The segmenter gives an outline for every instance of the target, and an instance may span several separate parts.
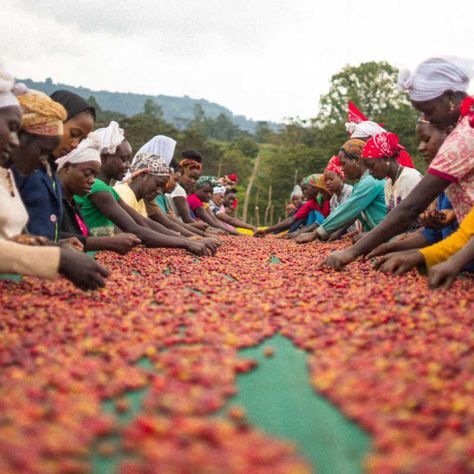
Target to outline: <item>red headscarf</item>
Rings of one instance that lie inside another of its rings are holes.
[[[469,96],[465,98],[461,104],[461,116],[463,117],[468,116],[469,118],[469,123],[472,129],[473,127],[474,129],[474,97],[470,96]]]
[[[326,171],[334,172],[342,177],[342,179],[346,179],[341,165],[340,160],[338,155],[335,155],[331,157],[325,170]]]
[[[356,106],[353,102],[349,101],[348,104],[348,113],[347,122],[351,123],[358,123],[369,120]]]
[[[386,158],[394,156],[399,150],[398,136],[393,133],[384,132],[376,135],[369,139],[364,147],[362,151],[362,158],[371,158],[375,159]]]
[[[231,181],[233,182],[237,182],[238,180],[238,175],[236,174],[230,174],[226,176],[228,177],[227,178]]]

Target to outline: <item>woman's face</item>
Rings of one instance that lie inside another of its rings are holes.
[[[166,193],[172,193],[175,189],[181,175],[180,172],[175,172],[170,178],[164,189],[165,194]]]
[[[187,173],[181,176],[179,182],[188,194],[190,194],[193,192],[195,184],[200,175],[199,171],[195,170],[192,170]]]
[[[224,201],[225,195],[224,193],[214,193],[212,197],[213,202],[217,205],[220,206],[222,205]]]
[[[0,166],[5,167],[9,159],[11,150],[19,146],[19,139],[17,133],[21,124],[21,113],[19,107],[11,106],[0,108]]]
[[[228,208],[233,208],[235,200],[236,200],[236,195],[233,193],[228,193],[224,195],[223,203],[224,201],[224,206]]]
[[[422,155],[425,162],[429,165],[436,155],[439,149],[449,133],[449,129],[442,131],[435,126],[429,123],[418,123],[416,127],[416,134],[419,141],[418,151]]]
[[[336,193],[341,189],[343,185],[343,181],[340,175],[332,171],[324,171],[324,176],[327,188],[331,191],[332,194]]]
[[[359,179],[361,175],[361,171],[360,166],[358,160],[353,159],[346,157],[344,153],[340,151],[339,156],[342,169],[347,179],[352,180]]]
[[[124,140],[116,149],[116,153],[113,155],[105,155],[104,168],[106,176],[117,181],[121,181],[125,176],[131,165],[132,150],[131,146],[127,140]]]
[[[57,146],[61,139],[61,136],[44,136],[31,134],[20,130],[19,135],[20,146],[11,153],[11,160],[15,165],[20,174],[28,176],[41,166],[42,159],[47,160],[48,157]]]
[[[63,188],[68,190],[70,194],[74,195],[83,196],[87,195],[90,192],[95,179],[99,172],[101,166],[99,162],[95,161],[90,161],[78,164],[66,164],[59,173]]]
[[[209,182],[202,187],[198,190],[196,191],[196,195],[204,202],[209,202],[212,196],[212,186]]]
[[[380,180],[384,179],[388,176],[389,168],[390,167],[387,159],[381,158],[382,159],[363,158],[362,160],[365,166],[371,175],[376,179]]]
[[[414,108],[423,113],[427,120],[436,126],[440,126],[440,128],[444,128],[457,122],[459,115],[459,108],[455,106],[455,96],[448,91],[439,97],[426,101],[411,101]]]
[[[291,196],[291,200],[292,202],[295,207],[299,207],[302,204],[303,200],[303,196],[299,194]]]
[[[83,112],[64,122],[64,130],[62,140],[52,154],[57,158],[61,157],[67,154],[77,147],[82,140],[92,131],[94,124],[94,118],[87,112]]]
[[[156,176],[148,174],[144,175],[142,184],[141,188],[142,194],[145,200],[149,201],[153,201],[157,196],[165,187],[168,182],[169,182],[170,178],[169,176]]]
[[[318,189],[313,186],[307,185],[309,184],[305,184],[301,186],[303,194],[306,199],[306,200],[310,200],[315,199],[318,193]]]

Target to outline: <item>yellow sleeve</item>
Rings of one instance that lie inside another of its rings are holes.
[[[474,235],[474,207],[461,223],[458,230],[445,239],[433,245],[423,248],[419,250],[423,255],[427,267],[431,267],[441,262],[446,260],[454,254],[461,250]]]
[[[57,276],[60,258],[60,247],[50,247],[28,246],[5,240],[0,240],[0,273],[7,273],[41,277],[51,279]]]

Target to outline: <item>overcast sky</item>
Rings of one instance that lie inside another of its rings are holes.
[[[0,56],[13,74],[38,80],[52,77],[54,81],[100,89],[204,98],[226,106],[236,113],[260,120],[280,120],[286,117],[311,117],[316,115],[319,96],[328,90],[330,77],[345,65],[374,60],[386,60],[397,66],[414,65],[427,57],[440,54],[474,57],[473,0],[222,0],[0,0]]]

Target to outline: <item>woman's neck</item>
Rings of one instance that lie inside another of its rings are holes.
[[[393,184],[398,179],[401,165],[399,164],[395,161],[391,161],[388,172],[388,176],[391,180]]]
[[[141,195],[139,183],[135,182],[137,181],[132,180],[129,184],[130,189],[133,191],[138,202],[139,201],[144,197]]]
[[[96,178],[99,179],[108,185],[110,185],[111,179],[113,179],[109,177],[101,170],[97,176]]]
[[[341,185],[336,189],[335,193],[338,198],[341,196],[344,184],[345,183],[341,183]]]
[[[67,202],[71,203],[73,200],[73,195],[65,184],[61,181],[62,187],[61,186],[63,196]]]

